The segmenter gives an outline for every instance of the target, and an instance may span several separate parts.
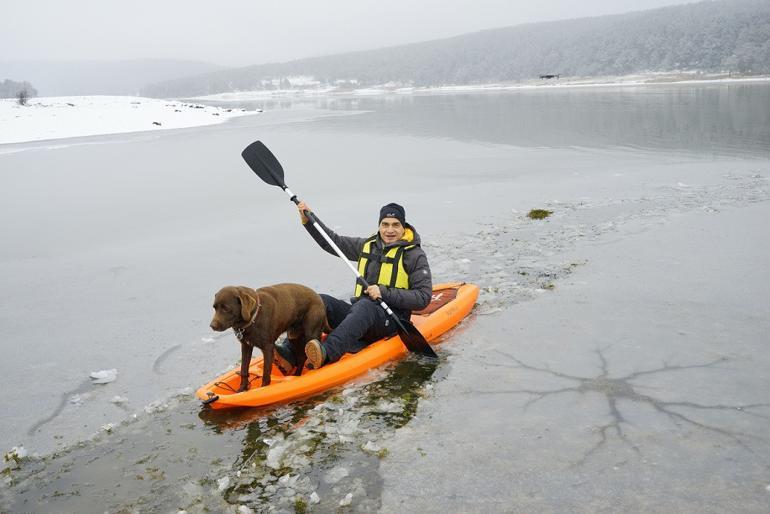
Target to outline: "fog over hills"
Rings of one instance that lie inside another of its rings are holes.
[[[285,87],[289,77],[312,77],[320,84],[353,84],[357,87],[388,83],[417,86],[485,83],[536,78],[543,73],[570,76],[618,75],[642,72],[682,70],[727,71],[745,74],[770,73],[770,2],[766,0],[720,0],[681,5],[617,15],[530,24],[483,31],[450,38],[387,48],[230,69],[157,83],[142,89],[142,94],[160,97],[180,97]]]
[[[225,67],[208,63],[185,60],[153,59],[137,59],[118,61],[68,61],[46,60],[14,61],[0,61],[0,81],[7,79],[18,81],[26,81],[32,84],[40,96],[97,95],[137,95],[143,87],[149,83],[166,81],[226,69]]]

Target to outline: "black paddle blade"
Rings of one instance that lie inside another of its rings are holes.
[[[409,321],[398,319],[396,318],[400,338],[409,351],[436,358],[438,356],[416,327]]]
[[[280,163],[268,148],[260,141],[255,141],[249,145],[243,150],[241,155],[250,168],[265,182],[271,185],[275,185],[285,189],[284,176],[284,172]]]

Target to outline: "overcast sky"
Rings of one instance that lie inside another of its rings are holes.
[[[88,59],[111,60],[139,58],[173,58],[198,60],[225,65],[238,66],[382,47],[441,38],[485,29],[542,21],[619,13],[690,2],[679,0],[294,0],[206,0],[3,0],[0,10],[0,60],[55,59]]]

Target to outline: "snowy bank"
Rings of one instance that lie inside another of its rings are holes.
[[[184,102],[136,97],[112,96],[78,96],[74,97],[53,97],[29,99],[26,106],[19,105],[16,99],[0,99],[0,144],[17,143],[32,141],[132,132],[184,128],[221,123],[230,118],[254,113],[238,109],[226,109]]]
[[[238,91],[195,97],[195,100],[214,102],[226,102],[264,100],[275,98],[307,98],[335,96],[364,96],[475,93],[543,89],[578,88],[630,87],[679,84],[720,84],[770,82],[770,76],[730,76],[726,74],[716,74],[685,72],[654,72],[619,76],[594,76],[590,77],[568,76],[550,79],[535,79],[479,84],[465,84],[434,86],[408,86],[398,83],[390,83],[357,88],[351,88],[348,84],[340,86],[331,86],[293,87],[289,89],[272,89],[245,91]]]

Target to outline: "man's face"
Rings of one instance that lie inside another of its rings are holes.
[[[379,233],[381,238],[385,244],[389,244],[399,240],[404,236],[405,228],[398,219],[389,217],[387,217],[382,219],[379,226]]]

